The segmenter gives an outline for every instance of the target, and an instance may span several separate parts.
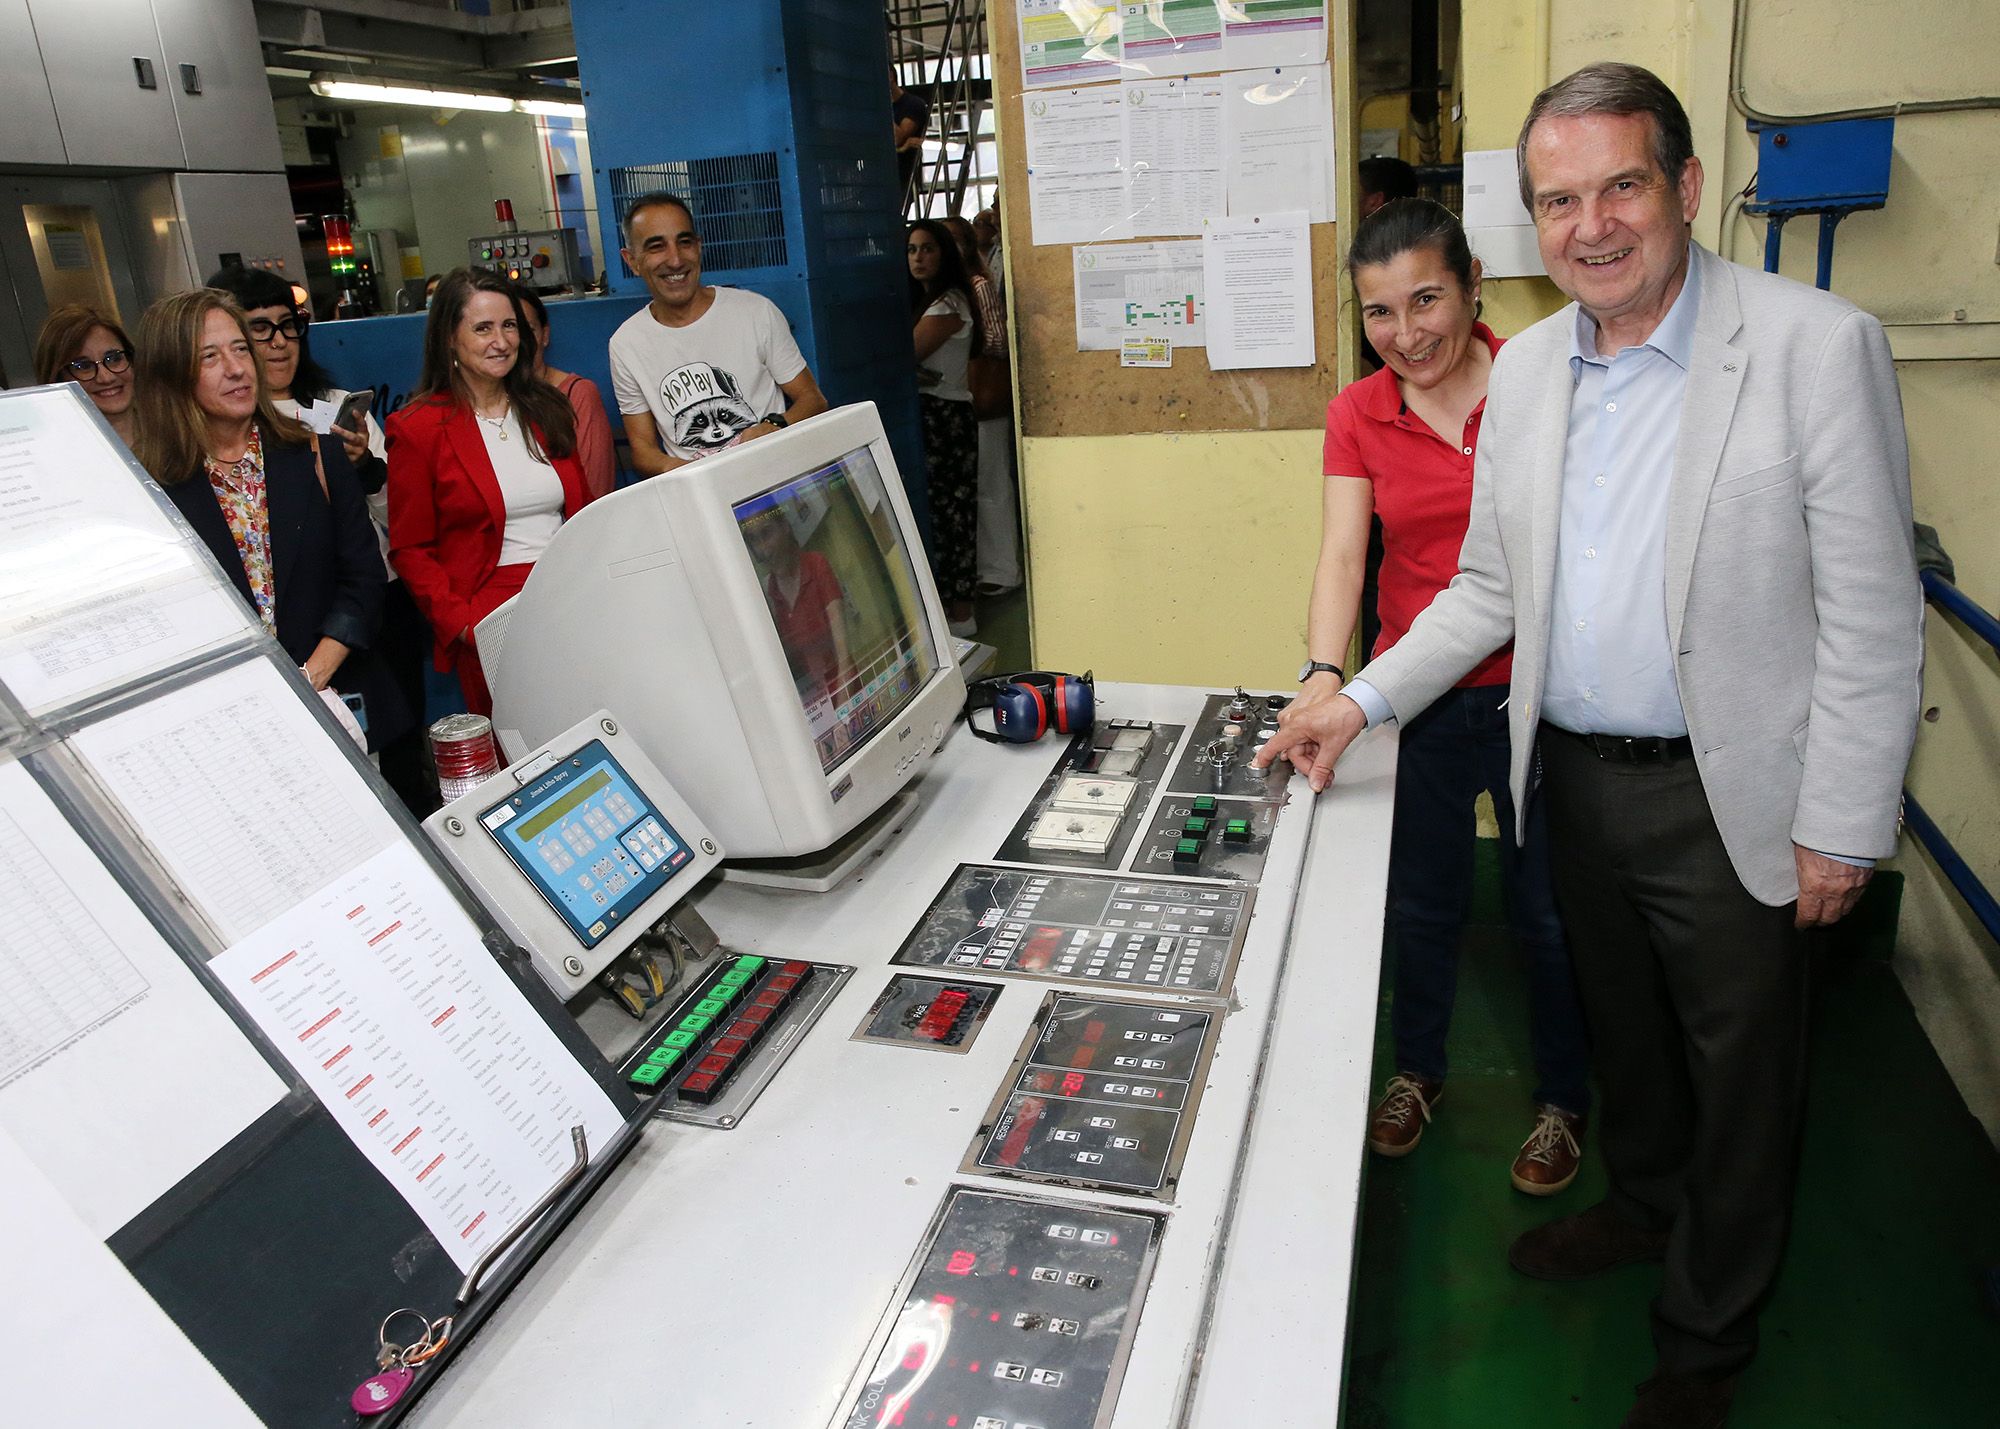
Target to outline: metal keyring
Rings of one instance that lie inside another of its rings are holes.
[[[400,1315],[413,1315],[425,1325],[422,1339],[407,1347],[398,1347],[398,1363],[408,1363],[402,1357],[411,1350],[420,1350],[430,1346],[433,1335],[432,1321],[422,1312],[410,1307],[402,1307],[390,1312],[381,1323],[378,1329],[378,1345],[385,1349],[389,1346],[388,1327]]]

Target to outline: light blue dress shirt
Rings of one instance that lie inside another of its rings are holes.
[[[1542,718],[1571,732],[1674,737],[1688,733],[1675,676],[1665,601],[1664,557],[1669,493],[1700,296],[1698,270],[1690,260],[1683,289],[1647,341],[1606,358],[1598,352],[1596,323],[1578,308],[1568,357],[1573,389],[1565,454]]]

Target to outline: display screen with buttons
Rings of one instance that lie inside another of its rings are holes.
[[[592,947],[694,859],[690,848],[631,781],[601,741],[592,741],[514,794],[480,813],[480,822],[562,918],[584,947]]]
[[[841,1424],[856,1429],[888,1424],[954,1426],[958,1429],[1086,1429],[1107,1421],[1118,1390],[1117,1375],[1151,1272],[1160,1223],[1152,1216],[961,1188],[951,1192],[875,1347]]]
[[[1050,993],[1030,1041],[1014,1065],[1001,1097],[983,1124],[965,1169],[1112,1188],[1165,1197],[1170,1196],[1198,1096],[1217,1013],[1187,1006],[1124,1002]]]
[[[1225,989],[1249,921],[1252,891],[1080,873],[1051,873],[962,864],[892,960],[901,964],[1193,993],[1217,993]]]

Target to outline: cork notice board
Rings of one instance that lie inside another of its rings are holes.
[[[1009,273],[1008,299],[1016,341],[1015,370],[1022,434],[1027,437],[1123,435],[1191,431],[1319,429],[1336,386],[1335,360],[1343,299],[1340,271],[1340,224],[1310,226],[1316,363],[1310,367],[1211,372],[1205,348],[1181,349],[1168,369],[1120,367],[1118,352],[1076,350],[1072,246],[1033,244],[1022,101],[1018,14],[1012,0],[1001,0],[988,10],[994,92],[1002,159],[1001,204]]]

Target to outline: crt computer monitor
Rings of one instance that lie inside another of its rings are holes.
[[[510,757],[518,757],[600,707],[611,711],[712,830],[729,858],[796,858],[829,848],[909,783],[945,739],[966,693],[945,618],[876,408],[863,404],[840,409],[620,490],[588,506],[560,528],[519,594],[480,625],[476,636],[494,699],[494,727]]]

